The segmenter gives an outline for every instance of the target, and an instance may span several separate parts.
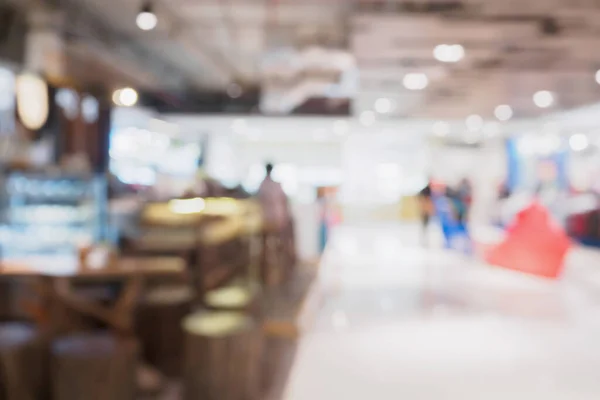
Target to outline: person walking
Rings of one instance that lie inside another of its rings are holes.
[[[258,190],[257,196],[263,212],[264,234],[263,269],[263,281],[272,284],[282,281],[290,272],[292,265],[286,265],[294,262],[295,258],[295,250],[293,245],[294,237],[292,220],[287,197],[280,183],[273,181],[272,174],[274,168],[273,164],[269,163],[265,165],[266,171],[266,175]]]
[[[422,234],[421,241],[423,245],[428,245],[428,231],[430,220],[433,214],[433,206],[432,195],[431,178],[425,187],[418,193],[419,206],[420,220],[421,218]]]

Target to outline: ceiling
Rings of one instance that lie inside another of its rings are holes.
[[[258,88],[264,78],[264,62],[269,54],[285,48],[298,48],[312,44],[339,49],[346,49],[355,56],[360,73],[358,92],[354,95],[355,113],[372,110],[375,101],[383,97],[393,99],[394,108],[388,114],[395,117],[462,118],[474,112],[490,118],[497,104],[510,104],[519,117],[533,117],[544,112],[533,105],[532,96],[537,90],[550,90],[556,94],[556,108],[568,109],[600,100],[600,86],[594,82],[594,74],[600,67],[600,56],[596,50],[600,44],[600,0],[465,0],[461,1],[425,0],[208,0],[153,0],[160,25],[152,32],[143,32],[135,26],[135,17],[141,6],[141,0],[56,0],[71,14],[67,19],[71,51],[83,56],[90,51],[89,43],[98,42],[101,33],[112,40],[113,46],[105,46],[97,58],[122,67],[122,75],[147,88],[170,90],[226,90],[234,85],[244,88]],[[455,64],[445,64],[433,59],[433,48],[442,43],[464,45],[466,58]],[[424,91],[408,91],[403,87],[402,78],[409,72],[425,72],[429,78],[429,85]]]
[[[346,20],[347,1],[331,0],[324,6],[317,1],[297,2],[289,0],[155,0],[152,5],[159,18],[158,28],[150,32],[140,31],[135,24],[135,18],[141,6],[141,0],[76,0],[85,9],[123,35],[134,40],[158,58],[178,69],[186,78],[186,83],[202,89],[222,89],[234,82],[244,85],[256,85],[260,76],[260,66],[263,55],[270,49],[313,40],[336,44],[344,40],[345,36],[344,30],[340,30]]]

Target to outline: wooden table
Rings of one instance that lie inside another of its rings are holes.
[[[258,264],[260,259],[262,231],[262,215],[260,205],[251,200],[215,199],[206,199],[206,208],[200,212],[191,214],[178,214],[171,211],[167,203],[156,203],[147,205],[142,215],[142,229],[147,230],[140,237],[131,241],[128,250],[134,253],[180,255],[187,259],[191,270],[198,302],[202,303],[205,292],[223,285],[237,275],[254,280],[258,279]],[[249,254],[229,250],[227,246],[231,245],[238,242]],[[241,256],[237,260],[234,256]]]
[[[25,307],[42,329],[47,329],[52,335],[71,329],[74,322],[69,316],[74,313],[102,322],[119,334],[126,336],[133,336],[133,315],[136,302],[143,288],[144,279],[159,278],[185,279],[186,275],[185,261],[178,257],[128,257],[118,258],[105,267],[97,268],[81,268],[77,258],[61,256],[40,257],[3,260],[0,264],[0,278],[31,278],[38,300],[34,302],[28,302]],[[122,290],[113,306],[106,306],[75,292],[73,284],[77,282],[118,282],[122,284]]]

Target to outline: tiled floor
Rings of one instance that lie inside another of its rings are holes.
[[[343,227],[335,234],[324,257],[319,279],[323,302],[321,310],[302,342],[284,400],[399,400],[506,400],[595,400],[600,398],[600,285],[593,284],[596,275],[593,263],[600,272],[600,257],[577,253],[563,279],[558,282],[544,281],[491,267],[463,256],[436,249],[425,249],[419,246],[415,229],[391,225],[368,227]]]

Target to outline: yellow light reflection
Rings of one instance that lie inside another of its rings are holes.
[[[206,206],[204,199],[200,198],[193,198],[191,199],[176,199],[169,201],[168,205],[171,212],[177,214],[194,214],[203,212]]]

